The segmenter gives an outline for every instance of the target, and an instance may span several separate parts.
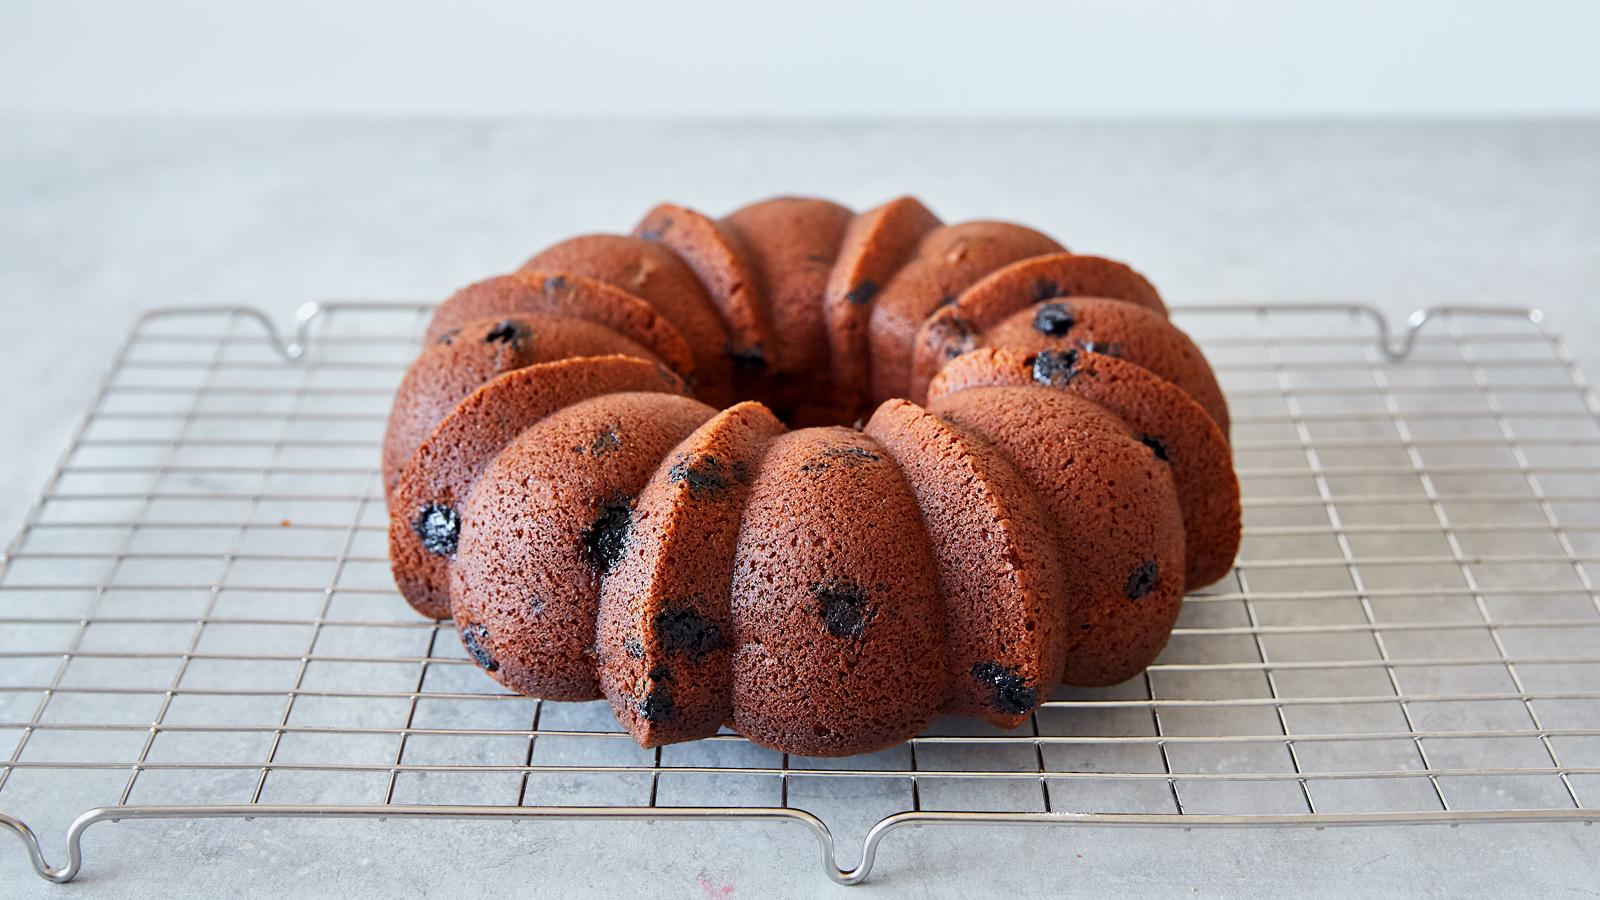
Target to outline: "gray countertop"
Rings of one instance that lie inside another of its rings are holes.
[[[625,229],[663,197],[718,213],[770,193],[815,193],[863,207],[912,191],[948,220],[1001,216],[1039,226],[1077,250],[1132,260],[1176,304],[1222,300],[1367,300],[1397,318],[1423,304],[1539,305],[1590,374],[1600,373],[1600,123],[1289,125],[920,124],[698,125],[660,123],[84,122],[9,119],[0,126],[0,309],[0,534],[12,534],[66,442],[117,342],[141,310],[158,305],[245,304],[287,323],[297,305],[316,298],[438,298],[462,283],[513,266],[539,247],[575,232]],[[0,883],[6,896],[213,896],[225,891],[288,895],[502,892],[552,895],[620,888],[661,896],[769,896],[834,891],[817,870],[812,838],[791,826],[732,826],[400,823],[358,828],[329,822],[104,825],[89,836],[90,869],[74,888],[53,888],[32,877],[18,843],[0,836]],[[1311,831],[914,830],[890,836],[865,895],[1108,892],[1348,895],[1351,891],[1419,894],[1600,892],[1595,832],[1578,825]]]

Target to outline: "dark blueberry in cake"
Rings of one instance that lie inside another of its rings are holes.
[[[742,461],[738,461],[732,466],[732,471],[735,481],[741,484],[749,484],[751,479],[751,473],[749,465]]]
[[[825,471],[830,467],[828,461],[837,461],[848,467],[871,461],[881,461],[881,456],[858,446],[849,445],[823,448],[819,454],[819,458],[808,461],[800,466],[800,471],[810,473]]]
[[[498,664],[487,648],[488,632],[486,626],[479,624],[468,625],[463,631],[462,637],[465,648],[480,667],[489,673],[498,670]]]
[[[601,574],[608,573],[620,558],[624,550],[631,524],[631,506],[625,498],[607,504],[582,537],[584,553],[588,564]]]
[[[858,446],[847,445],[843,446],[825,448],[822,452],[823,456],[830,459],[836,459],[854,463],[864,461],[881,461],[881,456]]]
[[[1075,320],[1069,305],[1062,303],[1045,303],[1038,308],[1034,320],[1034,327],[1040,333],[1051,336],[1063,336],[1074,326]]]
[[[1033,292],[1033,301],[1037,302],[1058,297],[1066,296],[1066,294],[1056,282],[1044,279],[1039,279],[1035,281]]]
[[[653,223],[647,228],[641,231],[639,236],[646,241],[656,242],[660,240],[666,231],[670,229],[673,223],[673,219],[668,215]]]
[[[453,556],[457,549],[461,524],[459,514],[451,507],[441,504],[431,503],[424,506],[413,520],[412,525],[413,531],[419,538],[425,550],[439,556]]]
[[[556,275],[548,278],[544,281],[544,288],[549,291],[560,291],[565,290],[568,285],[566,277],[561,275]]]
[[[452,328],[441,334],[437,339],[437,343],[446,345],[453,344],[460,334],[461,328]]]
[[[595,458],[599,458],[604,456],[620,447],[620,435],[613,429],[608,429],[599,433],[586,445],[578,445],[573,448],[574,452],[581,454],[586,452]]]
[[[724,637],[717,624],[690,607],[678,607],[658,613],[654,620],[654,627],[666,652],[690,654],[696,661],[706,654],[721,648],[725,645]]]
[[[812,590],[819,602],[819,612],[829,633],[836,637],[857,639],[861,637],[874,614],[868,603],[868,596],[859,586],[843,581],[812,585]]]
[[[528,598],[526,608],[529,615],[536,616],[542,614],[546,603],[545,598],[536,595]]]
[[[963,319],[953,318],[947,323],[950,331],[944,347],[944,353],[947,359],[953,359],[976,348],[976,339],[971,324]]]
[[[1141,436],[1140,440],[1146,447],[1150,448],[1156,458],[1165,462],[1170,462],[1170,460],[1166,446],[1162,439],[1151,435],[1146,434]]]
[[[644,651],[641,639],[638,635],[630,634],[624,638],[623,645],[624,651],[629,658],[637,660],[641,660],[644,655]]]
[[[1063,351],[1045,350],[1039,352],[1032,363],[1032,373],[1035,381],[1042,384],[1054,386],[1062,386],[1067,384],[1078,375],[1079,352],[1074,348]]]
[[[724,475],[722,463],[713,456],[706,455],[695,457],[683,457],[668,469],[668,478],[671,483],[687,485],[692,495],[699,497],[717,496],[729,487],[728,478]]]
[[[878,288],[875,282],[868,280],[861,282],[850,289],[845,296],[846,301],[853,305],[866,305],[876,293]]]
[[[728,351],[736,369],[748,372],[757,372],[764,371],[768,364],[763,350],[759,345],[741,348],[734,348]]]
[[[993,662],[982,662],[974,665],[970,674],[978,681],[992,686],[994,690],[992,705],[1003,712],[1017,714],[1029,712],[1037,705],[1037,690],[1027,685],[1026,680],[1012,670]]]
[[[670,689],[667,685],[655,685],[638,703],[637,708],[639,716],[647,722],[659,722],[671,717],[675,712],[675,706]]]
[[[527,335],[527,327],[521,323],[511,319],[507,319],[500,322],[484,336],[484,343],[499,343],[508,345],[518,348],[522,346]]]
[[[937,303],[936,308],[942,308],[955,305],[958,301],[957,295],[953,294],[945,294]]]
[[[1129,600],[1138,600],[1150,594],[1157,587],[1159,580],[1159,567],[1156,561],[1151,560],[1143,563],[1130,574],[1125,587],[1125,594]]]

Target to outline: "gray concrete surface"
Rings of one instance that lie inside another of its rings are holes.
[[[821,193],[861,207],[914,191],[946,218],[1009,217],[1045,228],[1076,249],[1131,259],[1174,301],[1363,299],[1397,316],[1428,303],[1528,304],[1545,308],[1589,373],[1600,375],[1600,123],[1297,125],[706,125],[625,123],[121,122],[8,119],[0,123],[0,511],[0,533],[10,535],[54,463],[119,338],[143,308],[174,304],[250,304],[286,322],[296,305],[313,298],[434,298],[473,278],[510,267],[541,246],[575,231],[622,230],[661,197],[717,212],[773,192]],[[34,879],[15,840],[0,835],[0,896],[349,896],[570,895],[588,891],[664,896],[797,896],[838,892],[818,871],[813,838],[793,826],[370,824],[263,822],[98,825],[88,838],[89,869],[78,885],[59,889]],[[1223,832],[1033,829],[914,830],[890,836],[863,896],[1140,893],[1157,895],[1600,894],[1600,842],[1583,826]]]

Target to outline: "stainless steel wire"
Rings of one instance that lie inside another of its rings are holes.
[[[778,820],[802,823],[820,840],[827,876],[847,884],[867,877],[883,836],[903,826],[938,824],[1264,826],[1591,820],[1600,799],[1600,404],[1541,314],[1531,310],[1431,308],[1395,332],[1374,308],[1352,304],[1180,306],[1175,315],[1207,347],[1234,409],[1233,445],[1244,494],[1246,539],[1232,577],[1188,599],[1169,648],[1144,676],[1108,689],[1058,691],[1015,733],[949,719],[901,748],[839,761],[772,754],[733,735],[640,751],[600,704],[546,703],[505,693],[473,669],[447,624],[416,619],[389,583],[377,450],[391,390],[415,352],[426,305],[341,303],[305,306],[287,334],[250,309],[161,309],[143,317],[126,340],[53,475],[0,564],[0,823],[20,836],[41,876],[65,882],[81,871],[83,831],[102,820],[278,817]],[[52,868],[36,835],[64,831],[67,862]],[[855,864],[841,866],[837,834],[862,838]]]

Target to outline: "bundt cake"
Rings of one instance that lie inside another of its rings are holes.
[[[655,207],[629,235],[578,236],[535,255],[520,270],[465,287],[438,307],[392,407],[382,458],[393,572],[401,593],[424,616],[451,618],[469,656],[514,692],[558,700],[609,699],[621,724],[645,747],[707,736],[726,726],[765,746],[814,757],[868,752],[912,737],[938,714],[962,714],[1013,728],[1059,685],[1110,685],[1139,673],[1164,647],[1184,593],[1227,573],[1240,541],[1240,504],[1228,440],[1228,409],[1211,369],[1142,275],[1110,259],[1072,254],[1045,234],[1001,221],[945,225],[914,198],[900,198],[861,215],[823,199],[779,198],[750,205],[718,220],[673,204]]]

